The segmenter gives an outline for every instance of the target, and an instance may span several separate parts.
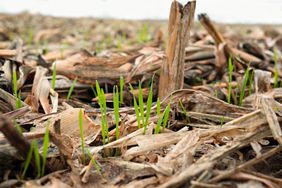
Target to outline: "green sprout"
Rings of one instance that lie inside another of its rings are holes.
[[[140,80],[139,83],[139,90],[138,95],[139,109],[141,117],[142,122],[142,126],[144,126],[145,122],[143,121],[145,121],[144,116],[144,107],[143,98],[143,94]]]
[[[81,143],[82,151],[83,165],[85,162],[85,141],[84,136],[83,121],[83,113],[82,109],[80,109],[79,114],[79,125],[80,133]]]
[[[20,90],[18,93],[17,84],[17,76],[16,71],[13,71],[13,85],[14,95],[16,99],[14,100],[16,100],[16,104],[14,105],[16,105],[16,109],[18,109],[22,107],[21,98],[21,94]]]
[[[138,125],[138,129],[142,128],[141,127],[140,116],[138,107],[136,99],[134,95],[134,90],[131,84],[129,84],[131,91],[133,95],[134,105],[135,112]]]
[[[143,43],[148,42],[150,40],[150,36],[148,30],[148,25],[146,24],[144,24],[141,29],[138,33],[138,42]]]
[[[75,78],[75,79],[72,83],[67,96],[67,100],[69,100],[71,96],[74,89],[75,83],[76,85],[77,78]]]
[[[249,85],[248,92],[249,90],[249,95],[251,95],[252,91],[254,76],[254,71],[253,69],[249,78]]]
[[[124,91],[124,79],[121,75],[120,80],[120,103],[121,105],[124,104],[123,89]]]
[[[149,119],[152,105],[153,95],[153,79],[151,84],[149,93],[146,105],[146,120],[144,126],[144,134],[146,133],[147,127],[149,123]]]
[[[161,115],[160,114],[160,109],[161,107],[160,100],[161,99],[157,98],[157,116]]]
[[[165,129],[167,124],[170,110],[170,102],[165,109],[161,116],[159,116],[155,130],[154,134],[158,134],[160,131],[161,124],[163,121],[163,130]]]
[[[242,104],[242,102],[245,96],[245,91],[249,78],[249,74],[250,70],[249,66],[248,66],[245,73],[242,86],[240,91],[239,102],[239,106],[243,105]]]
[[[51,86],[53,90],[55,90],[56,82],[56,62],[54,65],[52,76],[52,86]]]
[[[91,161],[99,175],[102,175],[101,170],[101,169],[97,163],[94,157],[94,155],[93,157],[88,149],[87,153],[89,157],[91,160]]]
[[[186,119],[189,123],[191,122],[190,118],[187,113],[185,108],[181,100],[180,99],[179,103],[185,115]]]
[[[114,88],[114,113],[115,117],[116,129],[116,140],[120,139],[119,138],[119,97],[118,88],[116,85]]]
[[[275,66],[274,71],[274,88],[277,88],[278,86],[278,78],[279,80],[278,69],[277,56],[277,52],[275,48],[274,50],[274,54],[273,58]]]
[[[231,101],[232,89],[232,77],[234,66],[232,62],[232,58],[230,57],[229,56],[228,67],[228,96],[227,101],[230,105]]]
[[[22,180],[24,178],[29,166],[31,162],[33,151],[33,145],[31,144],[27,155],[24,163],[24,169],[21,175]]]
[[[42,158],[42,167],[41,176],[43,176],[45,172],[46,161],[47,159],[47,155],[49,144],[49,126],[47,126],[45,132],[43,141],[43,145]]]
[[[37,141],[33,140],[33,148],[34,152],[35,162],[37,169],[37,177],[39,178],[41,174],[41,165],[40,165],[41,163],[40,158],[39,149]]]
[[[98,100],[100,108],[101,113],[102,129],[102,134],[103,144],[106,144],[106,139],[107,139],[109,143],[109,139],[108,130],[107,111],[106,100],[105,95],[103,89],[100,88],[98,81],[96,81],[96,89],[98,97]]]

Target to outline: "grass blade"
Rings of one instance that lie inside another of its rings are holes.
[[[170,103],[169,103],[164,112],[164,118],[163,125],[163,129],[165,129],[166,128],[169,116],[170,108]]]
[[[275,68],[274,66],[274,88],[277,88],[278,86],[278,78],[279,80],[278,69],[277,56],[277,52],[275,48],[274,50],[274,54],[273,59]]]
[[[49,128],[47,125],[46,130],[44,136],[43,145],[42,160],[42,165],[41,176],[43,176],[45,172],[45,167],[46,163],[47,155],[49,144]]]
[[[120,104],[123,105],[124,103],[123,90],[124,92],[124,79],[121,75],[120,80]]]
[[[116,140],[120,139],[119,138],[119,97],[118,88],[116,85],[114,88],[114,113],[115,117],[116,129]]]
[[[56,62],[54,65],[52,76],[52,86],[51,86],[53,90],[55,90],[56,82]]]
[[[83,113],[82,109],[80,109],[79,114],[79,126],[80,132],[81,144],[82,152],[83,164],[85,164],[85,141],[84,136],[83,121]]]
[[[29,166],[31,162],[33,151],[33,143],[32,145],[31,143],[30,148],[26,157],[24,164],[24,169],[21,175],[22,180],[24,178]]]
[[[33,148],[34,152],[35,162],[37,169],[37,177],[39,178],[41,174],[41,167],[40,162],[41,164],[40,158],[39,149],[37,141],[33,140],[32,145],[33,143]]]
[[[150,87],[150,90],[147,101],[146,106],[146,120],[144,126],[144,135],[146,132],[149,121],[150,114],[152,105],[153,95],[153,80]]]
[[[245,91],[249,78],[249,73],[250,69],[249,66],[248,66],[245,73],[242,86],[241,89],[239,99],[239,106],[243,105],[242,104],[242,102],[245,96]]]
[[[160,114],[160,107],[161,107],[160,103],[160,99],[158,97],[157,102],[157,116],[161,115]]]
[[[94,155],[93,157],[88,149],[87,153],[89,157],[91,160],[91,161],[99,175],[102,175],[101,170],[101,169],[97,163],[94,157]]]
[[[232,89],[232,78],[233,70],[234,66],[233,68],[232,58],[230,57],[229,56],[228,67],[228,96],[227,101],[230,105],[231,101]]]
[[[67,96],[67,100],[69,100],[71,96],[74,89],[75,84],[76,84],[77,79],[76,77],[72,84],[70,88]]]
[[[139,82],[139,89],[138,96],[139,102],[138,100],[139,104],[139,108],[142,122],[142,126],[146,125],[145,124],[144,111],[143,95],[141,84],[141,82]]]
[[[141,127],[140,122],[140,116],[137,103],[136,99],[133,93],[134,93],[133,90],[134,90],[131,84],[129,84],[131,91],[133,95],[134,105],[135,112],[138,125],[138,129],[142,128]]]

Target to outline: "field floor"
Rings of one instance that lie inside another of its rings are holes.
[[[188,43],[182,55],[184,65],[180,70],[184,77],[181,88],[170,92],[165,92],[170,87],[163,84],[164,64],[171,59],[171,37],[168,33],[168,21],[146,20],[142,21],[126,20],[106,20],[90,18],[60,18],[23,13],[15,15],[0,14],[0,187],[160,187],[227,188],[232,187],[265,188],[282,188],[282,132],[281,128],[282,114],[282,26],[268,25],[225,25],[214,22],[204,14],[192,26]],[[169,66],[167,75],[173,68]]]

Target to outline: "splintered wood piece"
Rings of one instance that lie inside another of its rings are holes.
[[[168,30],[168,37],[169,35],[166,51],[166,55],[167,57],[161,69],[160,77],[159,90],[159,97],[162,98],[166,97],[167,95],[175,90],[183,88],[184,76],[185,47],[187,47],[190,36],[190,31],[194,18],[195,9],[196,5],[196,1],[191,1],[187,3],[184,7],[177,1],[173,1],[171,5],[169,21]]]
[[[216,44],[217,48],[218,48],[220,44],[225,43],[226,43],[225,48],[226,54],[235,57],[239,57],[246,62],[253,62],[258,63],[262,60],[252,55],[240,50],[230,46],[225,40],[223,36],[219,33],[212,22],[206,14],[200,14],[198,17],[199,20],[203,26],[212,37],[214,40]]]
[[[0,49],[0,57],[14,57],[17,53],[17,51],[16,50],[4,49]]]

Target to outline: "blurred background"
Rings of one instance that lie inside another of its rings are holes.
[[[25,11],[32,13],[38,13],[46,15],[74,17],[83,17],[88,16],[102,18],[133,19],[167,19],[170,6],[172,0],[0,0],[0,13],[19,13]],[[282,24],[282,0],[205,0],[197,0],[197,4],[196,13],[208,13],[215,21],[225,23],[257,23],[278,24]],[[180,2],[184,3],[188,0],[179,0]]]

